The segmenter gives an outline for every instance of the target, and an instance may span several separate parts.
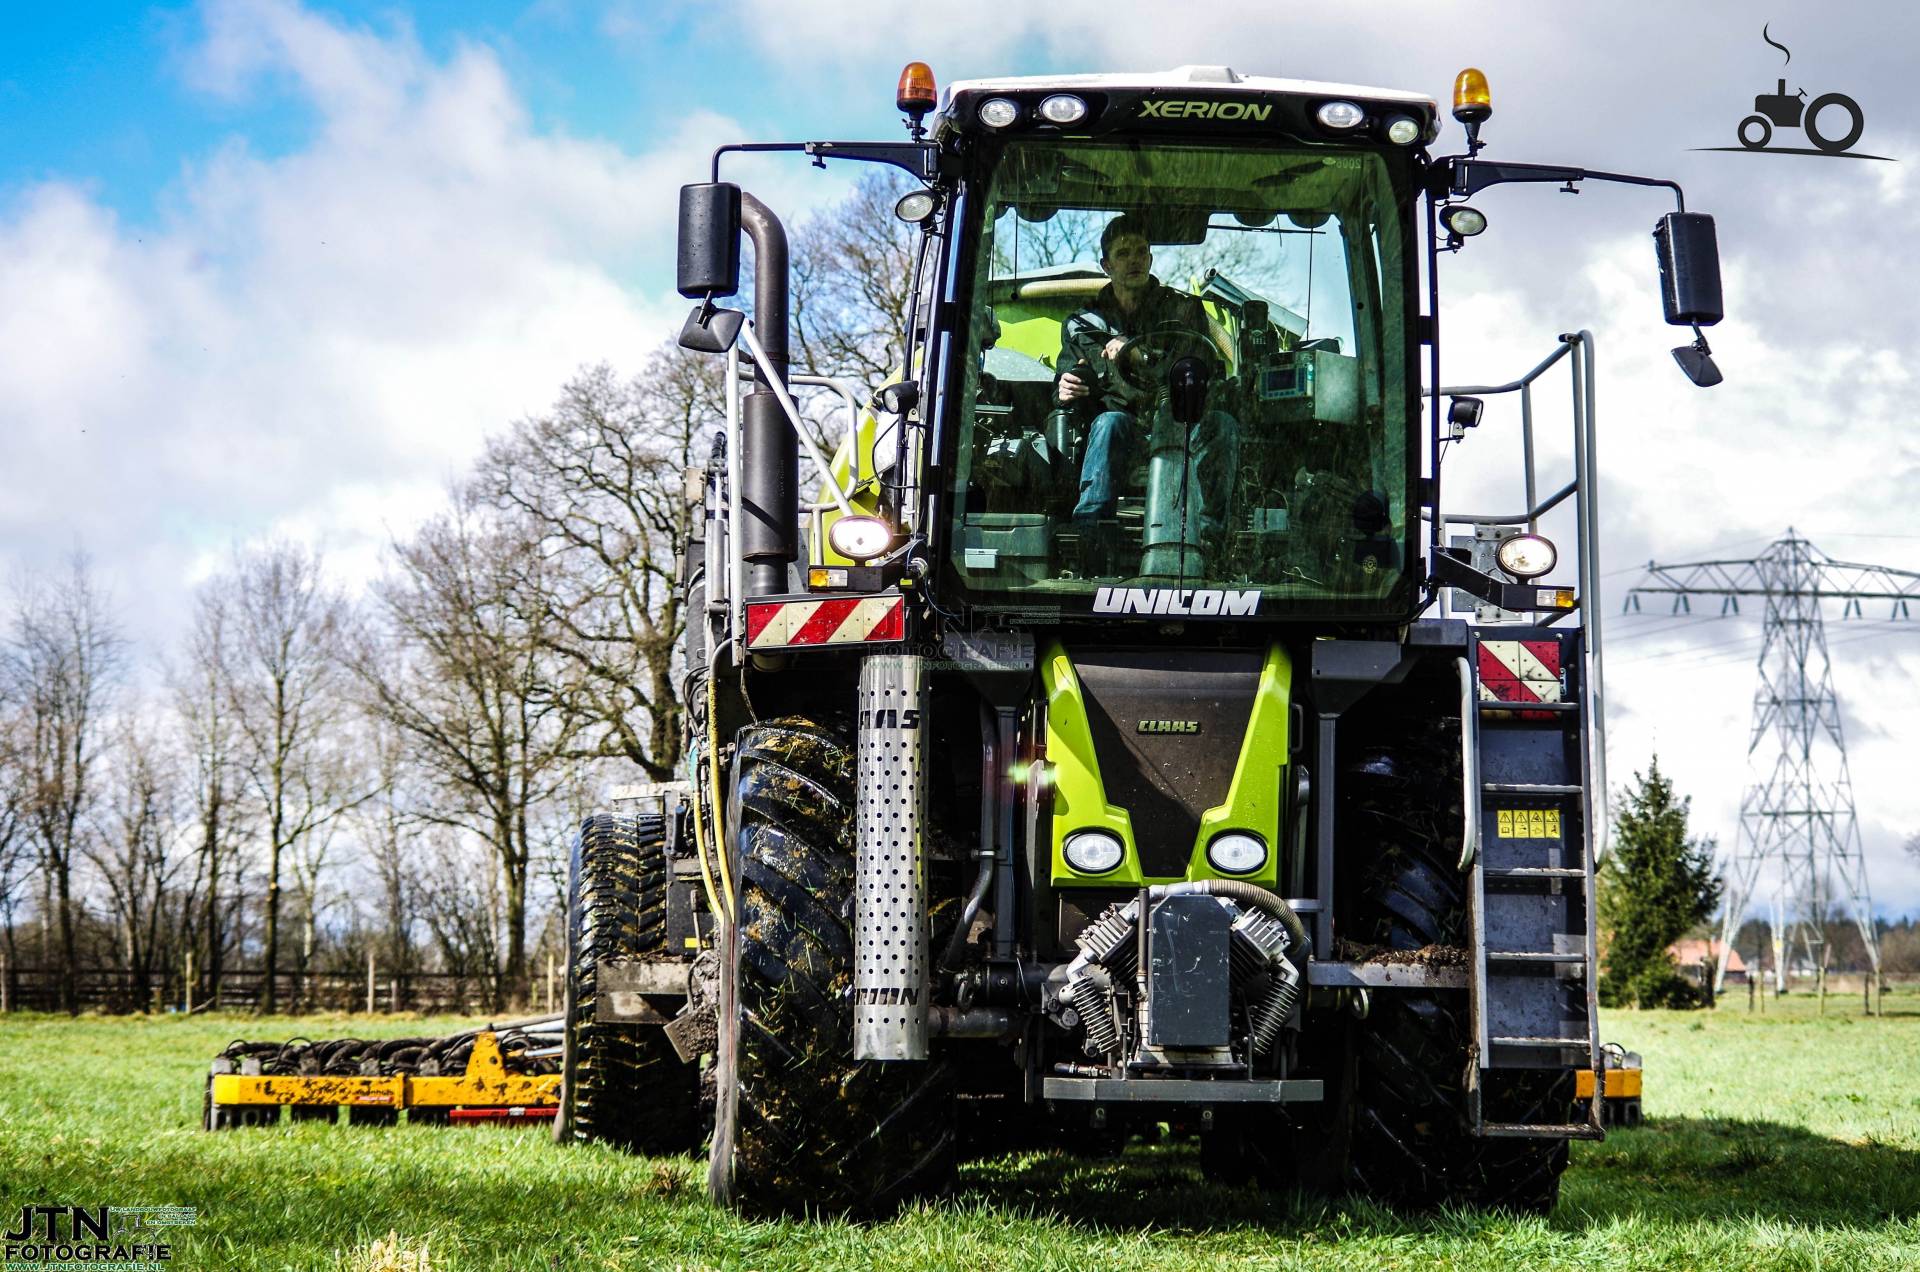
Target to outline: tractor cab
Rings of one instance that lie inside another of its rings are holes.
[[[1215,111],[1172,133],[1156,112],[1165,99],[1145,93],[1109,106],[1138,118],[1088,137],[1045,126],[981,138],[972,149],[976,192],[955,230],[966,351],[954,366],[946,563],[952,587],[971,605],[1063,618],[1140,613],[1270,617],[1334,612],[1379,617],[1409,607],[1419,404],[1412,323],[1414,170],[1408,157],[1376,144],[1289,137],[1272,126],[1268,92],[1203,99]],[[951,110],[960,114],[986,90],[961,87]]]

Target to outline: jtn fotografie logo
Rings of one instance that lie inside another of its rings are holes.
[[[83,1264],[100,1269],[154,1268],[172,1258],[172,1243],[158,1239],[168,1228],[194,1226],[198,1215],[190,1208],[168,1206],[138,1207],[22,1205],[15,1224],[0,1236],[4,1243],[4,1261],[7,1267],[26,1267],[38,1264],[67,1265]]]
[[[1845,93],[1827,92],[1808,102],[1805,87],[1789,95],[1785,76],[1778,78],[1775,92],[1755,95],[1753,113],[1740,120],[1735,132],[1739,145],[1695,149],[1728,152],[1749,152],[1866,159],[1893,161],[1883,156],[1845,153],[1861,138],[1866,120],[1859,104]],[[1811,147],[1771,144],[1777,130],[1803,130]],[[1763,24],[1763,41],[1785,54],[1783,66],[1791,62],[1791,50],[1770,38],[1767,26]]]

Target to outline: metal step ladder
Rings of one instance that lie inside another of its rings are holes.
[[[1471,1008],[1477,1056],[1469,1071],[1469,1105],[1474,1134],[1491,1137],[1602,1139],[1597,1100],[1590,1123],[1489,1120],[1482,1102],[1487,1091],[1508,1081],[1512,1070],[1588,1069],[1604,1074],[1597,1016],[1592,815],[1588,704],[1581,682],[1582,632],[1548,627],[1480,628],[1471,649],[1478,691],[1468,778],[1479,790],[1478,843],[1471,845]]]

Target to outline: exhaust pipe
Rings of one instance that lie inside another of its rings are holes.
[[[768,370],[786,387],[789,361],[789,252],[786,232],[775,214],[752,194],[741,191],[741,224],[754,246],[754,327],[768,365],[755,362],[754,387],[742,403],[742,548],[747,567],[746,592],[754,597],[787,592],[789,565],[798,558],[798,441],[772,389]]]
[[[854,1056],[856,1060],[924,1060],[929,1057],[928,988],[929,939],[923,838],[927,772],[925,734],[928,678],[924,658],[917,655],[873,655],[862,661],[858,697],[855,895]]]

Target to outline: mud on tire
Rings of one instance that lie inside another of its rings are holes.
[[[843,734],[804,719],[791,718],[749,727],[738,738],[729,824],[738,902],[722,951],[720,1057],[708,1188],[716,1201],[752,1213],[886,1213],[904,1200],[945,1186],[952,1173],[955,1143],[948,1068],[941,1060],[883,1065],[853,1060],[854,755]]]
[[[606,963],[659,951],[665,940],[668,873],[664,819],[657,815],[633,817],[601,814],[586,818],[574,843],[570,871],[565,1102],[569,1105],[571,1134],[575,1139],[604,1141],[640,1153],[676,1153],[694,1150],[705,1138],[706,1120],[700,1098],[698,1066],[680,1062],[661,1026],[596,1020],[599,969]]]

